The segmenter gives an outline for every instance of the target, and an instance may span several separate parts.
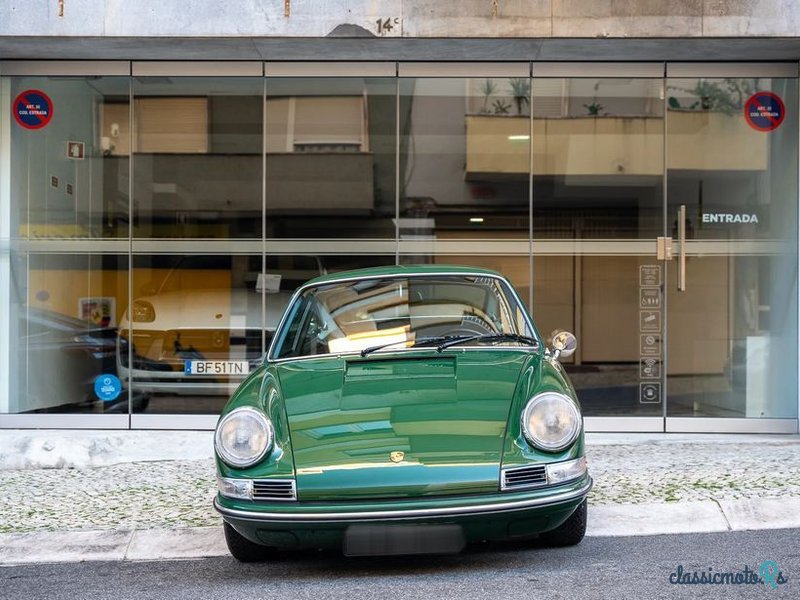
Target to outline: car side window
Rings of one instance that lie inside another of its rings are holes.
[[[325,329],[324,323],[317,313],[314,306],[310,306],[308,312],[300,337],[300,343],[297,356],[309,356],[319,354],[326,354],[328,351],[328,344],[324,341]]]
[[[328,353],[328,345],[324,338],[326,331],[324,320],[320,318],[315,301],[306,296],[299,300],[296,309],[292,311],[289,321],[289,326],[284,337],[280,340],[276,358],[284,358],[306,356]]]
[[[309,300],[305,297],[301,297],[296,303],[288,318],[288,326],[283,335],[279,338],[275,358],[285,358],[297,356],[297,350],[300,343],[300,337],[301,327],[305,319],[305,314],[308,310]]]

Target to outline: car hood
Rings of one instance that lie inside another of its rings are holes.
[[[542,355],[522,350],[452,350],[441,353],[407,351],[386,356],[352,357],[329,357],[279,363],[276,369],[285,402],[300,500],[315,500],[404,497],[497,491],[507,425],[521,374],[536,368]]]
[[[261,310],[261,294],[252,290],[234,289],[187,291],[169,292],[138,298],[133,302],[148,302],[154,307],[155,321],[147,323],[135,323],[136,329],[159,331],[178,329],[239,329],[260,328],[262,323]],[[291,297],[289,292],[266,293],[266,311],[264,327],[269,330],[275,330]],[[127,327],[127,312],[120,327]]]

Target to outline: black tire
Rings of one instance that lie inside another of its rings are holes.
[[[567,520],[561,525],[555,529],[541,534],[540,538],[545,545],[555,547],[573,546],[581,542],[585,535],[587,523],[587,502],[585,499]]]
[[[272,548],[258,544],[252,542],[241,535],[230,525],[226,522],[223,522],[224,532],[227,546],[232,556],[239,561],[244,563],[263,562],[270,558]]]

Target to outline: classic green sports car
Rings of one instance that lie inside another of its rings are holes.
[[[575,337],[559,331],[546,347],[511,284],[496,272],[468,267],[400,266],[361,270],[320,277],[303,285],[295,292],[278,327],[263,365],[245,380],[224,408],[215,433],[219,493],[214,506],[223,515],[226,540],[233,556],[242,561],[263,560],[280,548],[342,548],[347,556],[455,552],[471,541],[539,536],[546,544],[560,546],[580,543],[586,529],[586,497],[592,485],[584,455],[582,420],[576,395],[557,359],[575,351]]]

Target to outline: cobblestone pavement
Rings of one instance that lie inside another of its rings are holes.
[[[213,459],[198,460],[126,463],[110,466],[81,469],[17,470],[0,471],[0,533],[33,531],[174,528],[220,525],[221,520],[210,505],[215,492]],[[649,443],[587,444],[587,454],[595,485],[589,501],[594,505],[627,504],[763,497],[800,496],[800,441],[734,443],[654,441]]]
[[[212,459],[204,460],[126,463],[110,466],[81,469],[16,470],[0,471],[0,532],[160,528],[220,525],[221,521],[211,504],[215,492],[214,463]]]
[[[766,436],[764,441],[738,444],[733,441],[696,443],[667,441],[642,444],[588,445],[586,453],[590,471],[595,480],[595,486],[590,496],[590,503],[597,505],[669,502],[791,496],[800,496],[800,443],[796,441],[770,441]]]

